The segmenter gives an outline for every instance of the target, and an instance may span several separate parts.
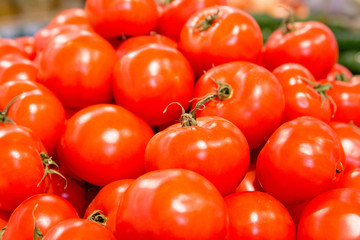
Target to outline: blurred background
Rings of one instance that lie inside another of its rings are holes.
[[[295,16],[296,20],[306,21],[309,20],[317,20],[325,23],[332,29],[338,41],[340,53],[339,62],[347,67],[355,74],[360,74],[360,0],[227,0],[229,5],[236,6],[245,10],[253,15],[262,29],[265,41],[269,34],[279,26],[283,17],[287,15],[286,9],[291,9]],[[0,36],[4,38],[12,38],[20,36],[32,35],[41,28],[47,25],[51,18],[63,10],[70,8],[83,8],[86,0],[0,0]]]

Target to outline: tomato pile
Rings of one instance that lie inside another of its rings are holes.
[[[113,239],[124,240],[185,239],[189,240],[282,239],[360,239],[360,129],[360,78],[338,63],[338,46],[331,29],[319,22],[293,22],[290,16],[264,43],[260,27],[251,15],[236,7],[227,5],[225,0],[87,0],[84,9],[69,9],[60,13],[33,36],[0,40],[0,224],[2,240]]]

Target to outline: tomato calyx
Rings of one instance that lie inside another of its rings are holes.
[[[66,177],[59,172],[58,171],[59,167],[58,165],[53,159],[43,152],[41,152],[40,155],[42,162],[45,167],[44,172],[44,174],[42,178],[37,185],[37,187],[39,187],[41,183],[45,178],[47,175],[48,174],[56,174],[63,178],[65,180],[65,184],[64,189],[68,188],[67,187],[67,181]],[[53,166],[57,168],[57,170],[50,168]]]
[[[342,162],[339,162],[340,167],[341,169],[336,168],[336,173],[339,174],[343,172],[344,170],[344,168]]]
[[[181,107],[182,111],[181,117],[180,118],[180,122],[182,126],[182,127],[193,126],[197,126],[196,117],[190,112],[191,113],[186,113],[184,108],[180,103],[176,102],[171,102],[173,103],[168,104],[163,113],[165,113],[170,105],[175,104],[179,105]]]
[[[4,226],[0,231],[0,239],[1,239],[7,227],[8,226]]]
[[[156,4],[161,5],[165,5],[166,6],[172,3],[174,0],[161,0],[156,2],[158,3]]]
[[[35,214],[35,210],[37,209],[38,205],[37,203],[34,207],[34,208],[32,212],[32,216],[34,221],[34,225],[33,240],[37,240],[39,238],[40,240],[43,239],[44,236],[38,226],[36,221]]]
[[[291,10],[287,9],[285,10],[289,13],[288,14],[285,18],[284,17],[281,24],[280,29],[283,34],[283,35],[287,34],[296,30],[294,23],[294,18],[292,13]]]
[[[338,81],[345,82],[349,82],[352,80],[343,72],[339,73],[335,73],[335,80]]]
[[[350,121],[349,124],[350,125],[354,127],[355,128],[360,131],[360,127],[356,125],[353,121]]]
[[[94,212],[90,214],[87,218],[87,220],[95,222],[101,225],[106,226],[107,222],[107,218],[108,219],[103,213],[103,211],[99,210],[95,210]]]
[[[217,10],[217,12],[215,14],[206,16],[204,20],[194,26],[193,27],[195,32],[199,32],[204,31],[208,29],[212,26],[214,22],[219,16],[219,10]]]
[[[5,106],[4,110],[0,111],[0,122],[3,123],[8,123],[17,124],[14,121],[9,118],[8,118],[7,114],[9,109],[12,105],[20,96],[21,95],[19,95],[15,97]]]

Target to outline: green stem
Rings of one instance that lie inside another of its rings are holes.
[[[36,204],[32,212],[32,216],[34,221],[34,225],[33,240],[38,240],[38,238],[43,239],[44,236],[38,226],[36,221],[35,214],[35,210],[37,209],[38,205],[39,204]]]
[[[197,126],[196,118],[193,117],[190,113],[186,113],[185,110],[181,104],[177,102],[173,102],[169,104],[168,104],[163,113],[165,113],[170,105],[175,104],[179,105],[181,107],[182,111],[181,117],[180,118],[180,122],[182,126],[182,127],[191,126]]]
[[[206,18],[198,24],[192,27],[196,30],[193,31],[197,32],[204,31],[210,28],[214,22],[219,16],[219,10],[217,10],[217,12],[215,14],[204,17]]]
[[[335,80],[337,81],[346,82],[350,82],[351,79],[347,77],[347,75],[343,72],[342,71],[339,75],[339,73],[335,73]]]
[[[0,231],[0,239],[1,239],[7,227],[8,226],[4,226]]]
[[[100,224],[104,226],[106,226],[108,218],[105,216],[101,210],[95,210],[94,212],[90,214],[87,218],[87,220],[95,222]]]
[[[15,122],[13,121],[7,116],[9,108],[13,105],[13,103],[21,96],[19,95],[15,97],[5,106],[5,108],[1,111],[0,112],[0,122],[5,123],[10,123],[15,124]]]
[[[288,33],[293,32],[296,30],[294,23],[294,18],[292,13],[291,10],[287,9],[286,10],[288,13],[288,15],[283,19],[281,24],[280,29],[284,35]]]
[[[37,185],[37,187],[39,187],[41,183],[45,178],[47,175],[48,174],[56,174],[63,178],[65,180],[65,184],[64,189],[68,188],[67,187],[67,180],[65,176],[58,172],[59,167],[57,163],[53,160],[52,161],[52,157],[50,157],[46,154],[43,152],[41,152],[40,155],[42,162],[45,167],[44,170],[44,174],[42,177],[42,178]],[[52,169],[53,166],[57,168],[57,170]]]
[[[336,173],[338,173],[338,174],[344,171],[344,168],[342,162],[339,162],[341,169],[340,170],[336,168]]]

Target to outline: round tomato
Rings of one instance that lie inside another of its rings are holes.
[[[331,81],[333,81],[340,78],[350,78],[350,80],[353,76],[349,69],[348,69],[344,66],[340,64],[336,63],[332,68],[328,74],[327,73],[326,80]]]
[[[21,45],[14,40],[13,39],[1,38],[0,39],[0,58],[1,58],[7,55],[16,55],[24,58],[28,58],[28,56]]]
[[[20,79],[21,80],[27,80],[36,81],[36,80],[38,73],[38,69],[34,62],[33,62],[28,59],[26,59],[17,55],[7,55],[0,59],[0,83],[3,83],[12,80]]]
[[[113,181],[126,178],[136,178],[144,172],[144,158],[145,148],[148,142],[153,135],[153,131],[145,121],[127,110],[119,106],[110,104],[98,104],[83,109],[78,112],[69,119],[61,136],[57,151],[57,155],[60,165],[62,164],[74,174],[78,177],[94,185],[103,186]]]
[[[325,191],[329,190],[338,179],[342,173],[345,163],[345,156],[340,142],[335,132],[327,124],[322,121],[312,117],[300,117],[285,123],[278,128],[269,139],[259,154],[256,165],[256,172],[259,181],[264,190],[275,197],[283,203],[289,204],[293,204],[306,201]]]
[[[195,240],[206,239],[221,240],[225,239],[227,226],[227,211],[225,203],[221,195],[213,185],[202,176],[194,172],[183,169],[170,169],[166,170],[160,170],[147,173],[135,180],[124,193],[122,202],[119,207],[117,215],[116,228],[116,235],[119,239],[130,240],[142,240],[181,239]]]
[[[35,42],[34,36],[22,36],[14,39],[17,43],[18,45],[22,47],[24,51],[27,55],[30,60],[32,60],[36,57]]]
[[[360,190],[360,168],[353,168],[355,169],[348,170],[348,171],[344,173],[343,177],[340,179],[338,184],[337,187],[342,188],[352,188]]]
[[[228,6],[215,6],[206,8],[195,13],[190,17],[182,29],[179,42],[179,48],[184,54],[190,62],[196,76],[201,76],[203,72],[209,70],[212,66],[234,61],[246,61],[255,62],[260,54],[262,47],[262,34],[259,26],[252,16],[240,9]]]
[[[338,47],[336,39],[333,33],[325,24],[315,21],[310,21],[308,22],[295,22],[292,24],[287,25],[286,29],[277,29],[270,35],[265,45],[263,60],[267,68],[271,70],[285,63],[297,63],[307,67],[314,76],[316,80],[319,80],[326,77],[329,72],[338,59]]]
[[[275,198],[268,194],[263,192],[252,191],[250,192],[246,192],[236,193],[229,195],[224,199],[229,213],[229,227],[228,234],[226,239],[230,240],[247,239],[265,239],[269,240],[273,239],[294,240],[295,238],[296,229],[293,221],[287,209]]]
[[[79,25],[90,25],[90,23],[89,19],[85,10],[80,8],[71,8],[63,11],[62,11],[52,18],[50,22],[49,22],[47,26],[49,27],[53,27],[66,24]]]

